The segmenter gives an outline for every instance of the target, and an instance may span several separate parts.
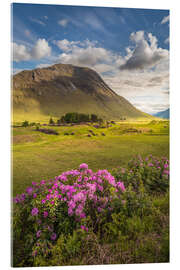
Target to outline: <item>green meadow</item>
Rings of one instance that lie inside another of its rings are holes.
[[[60,135],[45,134],[36,130],[35,126],[21,127],[12,127],[12,190],[13,196],[24,191],[33,181],[39,182],[43,179],[52,179],[60,174],[64,171],[71,169],[75,169],[83,162],[87,163],[91,169],[95,170],[100,169],[108,169],[110,172],[113,168],[125,166],[133,157],[139,154],[144,157],[150,154],[154,156],[160,157],[164,156],[169,157],[169,121],[159,120],[152,120],[150,121],[125,121],[117,122],[109,127],[97,128],[92,124],[86,125],[62,126],[43,126],[43,128],[56,130]]]

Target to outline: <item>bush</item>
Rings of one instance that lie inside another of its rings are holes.
[[[55,123],[53,119],[52,120],[52,116],[49,121],[49,125],[54,125]]]
[[[122,194],[125,189],[123,182],[116,182],[114,177],[106,170],[100,170],[94,174],[88,167],[87,164],[82,163],[78,170],[73,170],[62,173],[61,175],[52,180],[45,182],[43,179],[39,184],[34,182],[26,189],[25,193],[18,195],[14,198],[15,207],[14,208],[14,226],[13,230],[15,243],[23,240],[24,246],[23,250],[26,250],[26,254],[24,255],[24,259],[28,265],[32,265],[32,257],[45,254],[49,257],[50,248],[62,234],[69,235],[67,234],[73,235],[73,231],[80,230],[85,232],[92,231],[96,232],[101,230],[100,228],[102,224],[103,216],[109,216],[112,210],[111,204],[112,198],[117,198],[121,199]]]
[[[169,260],[169,235],[168,226],[169,204],[168,190],[169,184],[169,161],[165,158],[160,159],[150,156],[143,160],[140,156],[130,161],[126,169],[122,168],[114,169],[111,175],[107,170],[99,170],[95,172],[88,168],[88,164],[82,163],[77,170],[72,170],[65,172],[51,180],[47,181],[43,180],[40,183],[32,182],[32,186],[28,187],[24,193],[18,195],[14,198],[13,219],[13,234],[14,266],[42,266],[117,263],[165,262]]]
[[[133,190],[137,192],[139,189],[142,183],[145,189],[149,194],[156,193],[163,193],[167,191],[169,187],[169,161],[166,157],[161,158],[157,158],[150,155],[144,159],[140,156],[133,159],[129,162],[127,168],[122,168],[114,169],[112,173],[118,179],[124,182],[126,186],[132,185]]]
[[[29,126],[29,122],[25,120],[26,121],[22,122],[22,127],[28,127]]]

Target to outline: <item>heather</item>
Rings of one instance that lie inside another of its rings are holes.
[[[20,194],[16,195],[13,200],[13,266],[39,266],[62,265],[105,264],[147,262],[167,262],[169,259],[168,223],[169,224],[168,214],[169,204],[168,194],[169,186],[169,162],[167,158],[158,158],[151,155],[145,158],[139,156],[130,161],[126,167],[117,167],[110,171],[103,169],[94,171],[85,163],[81,163],[78,168],[65,171],[52,179],[35,182],[35,181]]]

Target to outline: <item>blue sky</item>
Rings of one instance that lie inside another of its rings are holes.
[[[56,63],[64,63],[90,67],[97,71],[113,90],[126,98],[139,109],[151,113],[163,110],[169,107],[169,10],[163,10],[90,7],[79,7],[56,5],[22,4],[12,4],[12,36],[13,58],[13,74],[25,69],[41,68]]]

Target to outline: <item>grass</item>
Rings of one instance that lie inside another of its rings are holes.
[[[53,135],[49,135],[35,131],[35,127],[19,128],[12,128],[12,135],[13,142],[12,151],[12,167],[13,189],[13,195],[22,192],[33,181],[38,181],[45,179],[53,178],[66,170],[78,167],[80,163],[85,162],[94,170],[107,168],[106,169],[110,170],[115,167],[122,166],[126,166],[127,162],[135,155],[140,154],[144,157],[149,154],[157,156],[169,156],[169,121],[135,121],[133,122],[120,122],[108,128],[97,129],[92,126],[83,125],[68,127],[51,127],[59,132],[59,136]],[[98,136],[87,137],[90,129]],[[127,132],[131,128],[137,129],[137,133]],[[71,133],[74,132],[74,135],[63,135],[66,133]],[[102,132],[105,133],[106,136],[102,136]]]

